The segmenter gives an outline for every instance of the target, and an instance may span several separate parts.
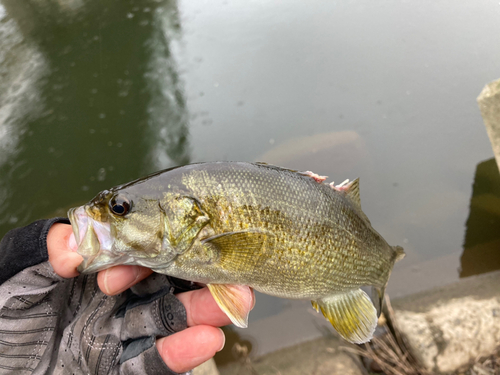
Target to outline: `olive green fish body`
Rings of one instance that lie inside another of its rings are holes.
[[[345,193],[339,192],[326,184],[320,184],[313,179],[295,172],[265,165],[231,163],[228,167],[226,163],[201,170],[195,169],[183,174],[181,188],[191,193],[200,203],[202,209],[211,219],[193,246],[193,251],[180,255],[164,272],[179,277],[202,282],[241,284],[248,285],[264,293],[289,298],[317,298],[332,292],[347,290],[365,285],[385,286],[394,258],[394,251],[371,227],[370,223],[358,214],[358,210]],[[208,258],[202,255],[207,251],[202,240],[219,234],[248,232],[248,236],[239,236],[236,243],[220,252],[215,249]],[[262,246],[253,247],[248,252],[242,243],[262,240]]]
[[[353,342],[362,342],[371,337],[375,313],[372,303],[360,287],[371,286],[382,296],[395,261],[403,256],[402,249],[389,246],[373,228],[361,209],[359,199],[358,180],[344,187],[326,183],[311,172],[303,173],[259,163],[217,162],[195,164],[164,171],[101,193],[87,205],[69,214],[75,230],[80,246],[79,251],[85,258],[80,270],[95,271],[116,264],[139,264],[176,277],[208,284],[214,297],[231,317],[231,302],[223,300],[231,285],[245,285],[267,294],[288,298],[311,299],[316,309],[321,310],[343,336]],[[342,308],[338,311],[331,306],[352,306],[357,316],[361,317],[359,322],[341,322]],[[86,216],[94,229],[83,230],[73,223]],[[113,240],[107,242],[101,239],[99,222],[108,228]],[[95,237],[102,244],[96,252]],[[360,331],[354,326],[370,326]]]

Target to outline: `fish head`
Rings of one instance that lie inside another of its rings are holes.
[[[76,250],[84,259],[78,268],[80,273],[90,273],[100,271],[115,265],[139,265],[158,270],[168,267],[178,255],[186,254],[201,231],[209,221],[209,216],[205,213],[199,200],[192,196],[189,191],[179,189],[175,187],[169,188],[149,182],[148,184],[140,183],[104,190],[88,203],[82,206],[69,210],[68,215],[73,228]]]
[[[78,266],[78,271],[82,273],[93,273],[117,265],[130,264],[149,265],[150,260],[160,255],[163,230],[161,223],[161,211],[157,199],[136,194],[128,189],[113,188],[101,192],[93,199],[85,205],[70,209],[68,213],[77,247],[76,251],[83,257],[83,262]]]

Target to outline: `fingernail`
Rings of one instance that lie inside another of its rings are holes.
[[[220,327],[219,329],[221,332],[223,338],[223,342],[221,348],[218,350],[216,351],[218,352],[222,351],[225,345],[226,340],[224,332]]]
[[[256,300],[255,293],[252,288],[252,305],[250,310],[253,310],[254,306],[255,308]]]
[[[113,295],[127,289],[136,281],[139,274],[139,266],[119,266],[114,268],[105,270],[104,281],[104,285],[105,293],[108,294]]]

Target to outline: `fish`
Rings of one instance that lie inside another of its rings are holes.
[[[77,269],[82,273],[97,272],[116,265],[138,265],[150,268],[156,272],[207,285],[216,302],[236,326],[248,327],[248,315],[238,298],[242,286],[277,297],[310,300],[317,312],[321,312],[343,338],[352,343],[364,343],[372,338],[382,306],[384,292],[394,264],[405,256],[400,246],[390,246],[372,227],[360,204],[359,179],[338,184],[326,182],[327,177],[308,171],[302,172],[263,163],[233,162],[206,162],[171,168],[101,192],[87,204],[69,210],[68,214],[73,230],[78,252],[84,259]]]

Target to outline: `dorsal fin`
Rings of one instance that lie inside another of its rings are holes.
[[[357,178],[350,182],[341,188],[342,190],[358,210],[358,215],[364,219],[368,224],[371,224],[369,219],[364,213],[361,208],[360,194],[359,185],[359,178]]]
[[[323,183],[328,177],[329,176],[321,176],[311,171],[303,171],[301,172],[296,172],[300,175],[314,179],[315,181],[319,183]]]
[[[358,206],[358,208],[361,208],[360,194],[359,189],[359,178],[357,178],[349,183],[343,188],[348,198],[349,196],[350,200]]]

